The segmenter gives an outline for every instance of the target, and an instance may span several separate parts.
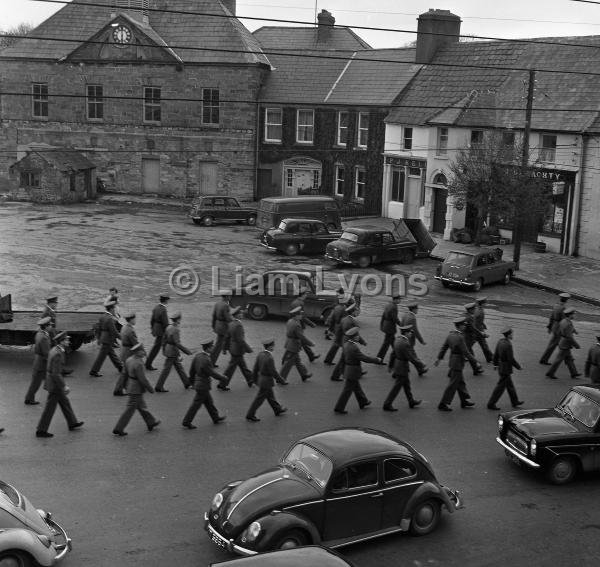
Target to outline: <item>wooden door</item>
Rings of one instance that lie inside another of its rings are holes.
[[[157,158],[142,158],[142,193],[160,193],[160,160]]]
[[[208,195],[217,193],[217,180],[218,164],[215,162],[199,162],[199,194],[204,195]]]
[[[433,222],[432,232],[437,233],[444,233],[446,225],[447,197],[448,193],[446,189],[438,188],[434,188],[434,199]]]

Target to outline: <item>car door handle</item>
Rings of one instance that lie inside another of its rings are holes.
[[[376,494],[369,496],[372,498],[379,498],[383,496],[383,492],[380,492]]]

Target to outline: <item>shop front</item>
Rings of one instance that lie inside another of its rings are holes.
[[[427,163],[425,159],[408,158],[390,155],[385,155],[384,164],[384,177],[382,201],[382,216],[389,218],[421,218],[425,195],[424,179],[425,179]]]

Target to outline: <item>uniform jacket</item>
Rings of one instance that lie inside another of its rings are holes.
[[[409,310],[403,314],[402,321],[402,326],[411,325],[412,327],[412,333],[414,338],[410,341],[414,345],[416,339],[422,344],[426,344],[418,328],[416,314]]]
[[[378,363],[378,358],[369,356],[362,353],[357,343],[353,340],[347,340],[343,346],[344,362],[345,360],[344,371],[344,378],[349,381],[358,381],[362,376],[362,371],[361,362]]]
[[[462,370],[464,367],[466,359],[476,364],[476,360],[473,355],[469,352],[462,334],[459,331],[455,330],[450,332],[440,350],[438,357],[439,361],[444,358],[446,351],[450,350],[449,365],[450,370]]]
[[[398,316],[398,305],[394,301],[390,301],[385,305],[380,321],[380,329],[383,333],[388,334],[396,334],[396,327],[400,325],[400,322]]]
[[[227,335],[229,324],[232,320],[229,303],[225,301],[219,301],[214,305],[212,316],[212,328],[215,333],[219,335]]]
[[[189,374],[190,380],[194,382],[194,387],[196,391],[207,391],[211,390],[211,378],[217,379],[223,383],[227,383],[227,377],[217,372],[215,369],[208,352],[203,351],[195,355],[195,356],[191,364]]]
[[[56,327],[56,311],[52,309],[49,305],[46,305],[43,310],[41,316],[41,318],[50,317],[52,321],[51,322],[52,326]]]
[[[563,317],[558,326],[558,334],[560,338],[558,346],[561,349],[579,348],[579,345],[573,336],[576,332],[573,325],[572,321],[567,317]]]
[[[508,375],[512,374],[512,369],[515,368],[519,370],[521,369],[520,364],[514,359],[512,343],[508,338],[504,337],[499,340],[496,346],[493,358],[493,365],[498,367],[498,371],[500,375]]]
[[[166,306],[160,303],[154,307],[152,312],[150,324],[151,328],[152,336],[157,337],[162,337],[165,331],[169,324],[169,320]]]
[[[45,330],[39,329],[35,335],[33,372],[45,372],[47,367],[47,361],[51,346],[51,341],[49,333]]]
[[[301,322],[293,317],[286,322],[286,335],[285,350],[290,352],[297,353],[302,349],[303,345],[307,344],[312,346],[314,343],[304,336],[304,331]]]
[[[171,324],[166,329],[163,339],[164,348],[163,353],[165,357],[177,357],[181,351],[188,355],[192,352],[180,343],[180,329],[178,326]]]
[[[408,337],[404,335],[401,335],[395,339],[392,352],[389,361],[388,368],[393,369],[392,375],[404,377],[409,376],[409,363],[411,363],[418,366],[419,362],[416,356],[413,348]]]
[[[476,329],[483,333],[487,328],[485,321],[485,310],[483,306],[477,305],[474,310],[473,317],[473,322]]]
[[[127,385],[127,394],[142,394],[146,391],[153,393],[154,389],[146,378],[143,358],[134,354],[126,359],[125,366],[128,378]]]
[[[64,392],[66,386],[62,375],[62,371],[65,360],[65,352],[61,346],[57,345],[50,350],[48,358],[46,378],[44,388],[50,393]]]
[[[126,361],[130,355],[130,348],[139,342],[137,336],[134,326],[127,322],[123,327],[121,331],[121,360]]]
[[[332,310],[330,314],[325,323],[327,326],[335,335],[341,323],[341,319],[345,316],[345,306],[339,302]]]
[[[116,326],[115,320],[113,316],[109,312],[105,312],[100,318],[99,323],[99,328],[100,332],[99,341],[101,344],[108,345],[113,345],[120,336]]]
[[[305,299],[301,298],[302,297],[298,297],[292,301],[290,305],[290,310],[300,306],[303,310],[305,303]],[[307,326],[312,327],[317,327],[315,323],[305,316],[302,316],[301,322],[304,328]]]
[[[284,382],[276,368],[274,360],[271,351],[264,350],[258,354],[252,372],[253,381],[261,388],[273,388],[275,381],[282,383]]]
[[[585,365],[585,376],[590,378],[592,382],[596,383],[600,382],[600,343],[598,343],[589,348],[588,354]]]
[[[229,324],[228,331],[228,340],[227,349],[231,355],[237,356],[252,352],[252,349],[245,340],[245,333],[243,325],[240,320],[235,319]]]
[[[566,307],[565,302],[559,302],[554,306],[548,322],[547,329],[554,334],[558,334],[559,323],[564,317],[563,313]]]
[[[343,346],[345,334],[348,330],[354,327],[359,327],[357,322],[352,315],[346,315],[342,318],[338,333],[336,336],[336,342],[341,346]],[[366,343],[362,337],[358,337],[358,342],[364,346]]]
[[[466,312],[464,316],[465,318],[465,328],[464,333],[465,337],[471,337],[476,340],[483,335],[481,331],[476,328],[474,318],[474,314]]]

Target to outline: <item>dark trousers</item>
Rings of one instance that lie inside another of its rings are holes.
[[[315,359],[315,354],[313,351],[311,346],[307,344],[304,344],[302,348],[308,357],[311,362]]]
[[[212,350],[210,356],[213,365],[216,364],[218,358],[224,347],[226,339],[226,335],[221,334],[217,334],[217,338],[215,342]]]
[[[305,380],[308,373],[307,369],[301,361],[299,353],[289,351],[285,351],[282,360],[283,365],[280,372],[281,377],[286,380],[291,368],[295,366],[299,373],[302,379]]]
[[[47,432],[56,409],[57,405],[61,408],[63,414],[67,422],[68,426],[72,426],[78,423],[67,395],[63,392],[49,392],[45,406],[37,427],[37,432]]]
[[[163,335],[155,337],[154,343],[151,350],[147,357],[145,366],[148,370],[152,365],[152,363],[160,351],[161,347],[162,347]]]
[[[410,405],[414,400],[412,393],[410,379],[408,375],[400,375],[394,374],[393,377],[395,382],[384,402],[383,407],[391,407],[395,399],[399,393],[402,388]]]
[[[123,368],[115,385],[113,392],[121,392],[126,389],[127,385],[128,379],[127,373],[125,368]]]
[[[187,425],[191,424],[196,414],[203,404],[206,408],[212,420],[216,423],[219,417],[218,412],[214,404],[211,394],[209,390],[201,390],[196,392],[194,399],[183,419],[183,425]]]
[[[548,363],[550,358],[557,347],[559,343],[560,339],[560,335],[553,333],[552,332],[550,340],[547,347],[541,357],[540,360],[541,363]]]
[[[236,368],[240,367],[239,368],[243,375],[249,385],[252,385],[252,373],[248,367],[246,363],[243,355],[234,355],[232,354],[228,365],[224,373],[228,379],[224,386],[228,385],[231,380]]]
[[[338,411],[343,411],[350,397],[354,392],[358,405],[362,408],[369,401],[364,392],[359,381],[357,380],[345,380],[343,389],[338,399],[334,409]]]
[[[451,370],[447,373],[450,381],[443,394],[440,404],[447,405],[451,404],[455,394],[458,393],[461,403],[461,404],[468,400],[470,396],[467,390],[462,370]]]
[[[485,358],[487,362],[491,362],[493,359],[493,354],[490,349],[485,337],[482,335],[476,339],[477,344],[478,343],[481,348]]]
[[[343,375],[345,367],[345,358],[342,350],[342,353],[336,365],[335,366],[331,376],[331,380],[339,380]]]
[[[129,394],[129,397],[126,408],[123,414],[122,414],[115,427],[115,431],[124,431],[124,430],[130,421],[136,410],[140,413],[145,422],[147,427],[149,428],[156,423],[156,420],[152,414],[148,411],[143,394]]]
[[[571,374],[571,377],[574,377],[578,373],[574,363],[574,359],[571,353],[571,349],[563,349],[559,348],[559,351],[554,361],[548,370],[548,375],[554,375],[560,364],[564,361]]]
[[[178,356],[175,357],[166,357],[165,359],[164,366],[160,374],[156,384],[155,389],[163,389],[164,385],[169,374],[174,366],[185,388],[188,388],[190,384],[189,379]]]
[[[119,372],[122,370],[123,366],[118,356],[116,355],[114,347],[112,344],[101,344],[98,354],[90,372],[94,372],[95,373],[99,372],[107,356],[111,361],[115,367]]]
[[[470,354],[474,356],[473,346],[476,341],[475,337],[472,335],[465,335],[465,342],[468,350]],[[469,363],[472,369],[474,374],[482,373],[482,369],[479,364],[474,361],[469,360]]]
[[[264,388],[260,386],[259,390],[250,407],[248,410],[246,417],[254,417],[257,410],[266,400],[273,410],[276,416],[280,413],[282,408],[275,398],[273,387]]]
[[[395,333],[385,333],[383,342],[378,352],[377,357],[383,360],[387,352],[389,347],[393,347],[394,342],[395,338]]]
[[[328,364],[332,363],[338,350],[342,347],[336,343],[338,342],[334,342],[329,349],[324,359],[324,362]]]
[[[506,389],[509,396],[511,403],[513,406],[519,401],[517,393],[513,383],[511,374],[500,374],[498,382],[492,393],[487,406],[494,406]]]
[[[46,374],[47,359],[43,358],[39,355],[35,355],[32,371],[32,375],[31,382],[25,397],[25,402],[31,402],[35,401],[35,396],[45,378]]]

